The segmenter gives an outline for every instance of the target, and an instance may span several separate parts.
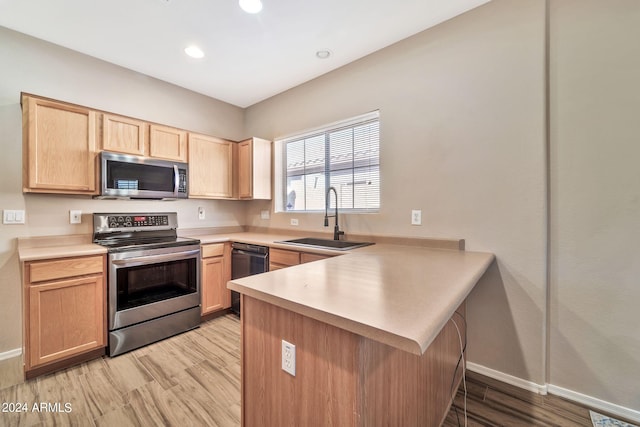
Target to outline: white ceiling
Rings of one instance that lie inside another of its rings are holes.
[[[246,14],[239,7],[236,0],[83,0],[0,0],[0,25],[101,59],[241,107],[248,106],[314,78],[487,2],[488,0],[263,0],[263,11],[255,15]],[[205,58],[197,60],[187,57],[183,48],[196,43],[205,53]],[[328,59],[317,59],[315,52],[326,48],[333,53]]]

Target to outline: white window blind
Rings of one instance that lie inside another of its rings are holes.
[[[330,185],[336,189],[338,196],[338,206],[340,210],[354,210],[377,211],[380,206],[379,135],[379,116],[378,111],[299,135],[284,139],[284,180],[283,211],[317,211],[325,209],[325,196]],[[330,196],[330,207],[335,209],[335,198]]]

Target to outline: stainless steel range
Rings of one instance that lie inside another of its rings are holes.
[[[200,240],[177,237],[177,213],[147,213],[143,214],[121,213],[97,213],[93,215],[94,230],[93,241],[108,248],[108,305],[109,355],[114,356],[162,339],[197,327],[200,322]]]

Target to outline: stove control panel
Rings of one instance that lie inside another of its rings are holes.
[[[177,229],[177,213],[152,213],[148,214],[118,213],[110,213],[108,214],[94,214],[94,233],[122,231],[166,230]]]
[[[110,228],[143,227],[148,227],[169,226],[169,221],[167,215],[148,215],[146,216],[108,216],[108,223]]]

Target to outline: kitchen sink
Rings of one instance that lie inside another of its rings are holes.
[[[339,250],[347,250],[372,245],[375,243],[367,242],[358,242],[326,239],[306,237],[307,238],[302,238],[280,241],[276,243],[281,243],[299,246],[312,247],[317,248]]]

